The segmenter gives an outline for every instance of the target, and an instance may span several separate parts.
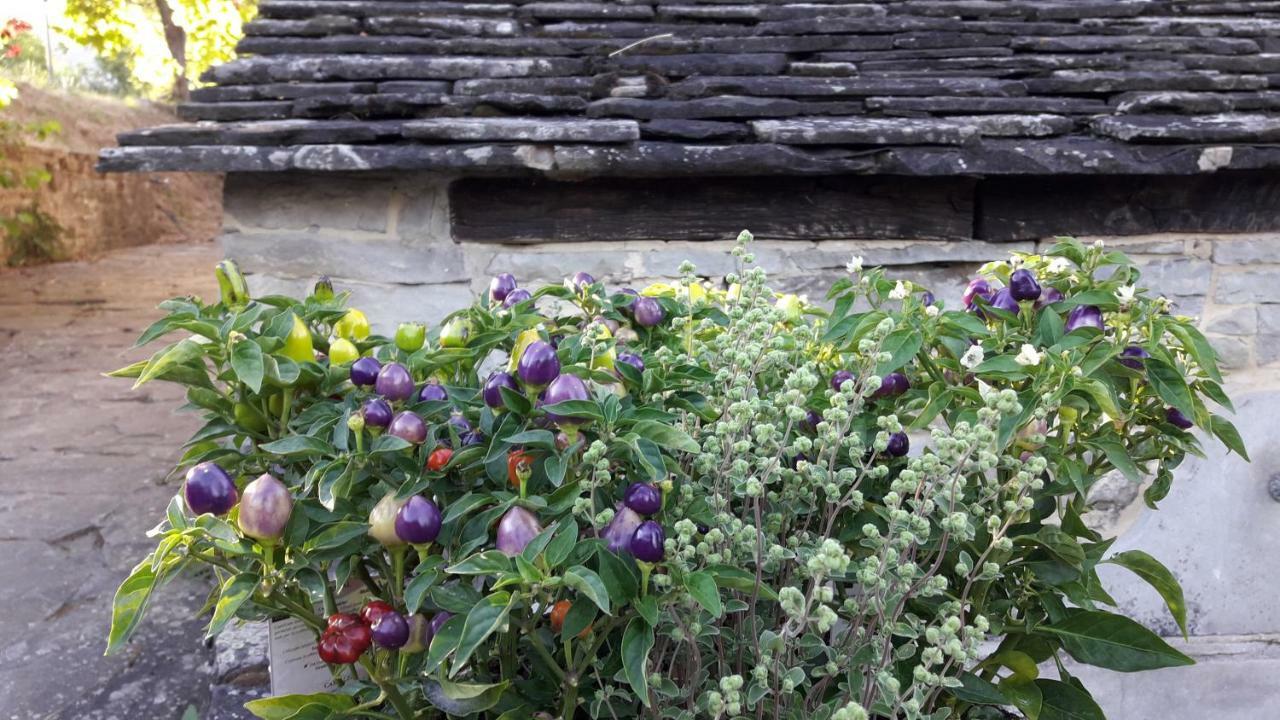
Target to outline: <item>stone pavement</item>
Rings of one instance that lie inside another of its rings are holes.
[[[176,414],[182,393],[159,382],[131,392],[130,382],[100,376],[147,354],[130,348],[137,335],[159,315],[155,304],[176,294],[216,294],[212,267],[222,253],[214,243],[143,246],[112,253],[98,260],[0,272],[0,487],[0,719],[178,719],[193,704],[203,720],[240,714],[209,710],[211,684],[219,679],[213,650],[201,644],[203,621],[194,617],[209,589],[201,578],[182,578],[160,590],[132,645],[115,657],[103,657],[113,594],[118,584],[153,545],[143,534],[157,522],[178,484],[164,481],[188,436],[199,425],[195,416]],[[236,691],[233,683],[218,689],[223,697]],[[224,698],[232,708],[244,698]],[[261,681],[262,672],[240,680]]]

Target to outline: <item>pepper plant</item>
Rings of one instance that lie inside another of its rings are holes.
[[[108,653],[127,644],[157,586],[177,573],[202,567],[211,580],[209,635],[236,619],[296,618],[310,628],[334,681],[328,690],[250,702],[261,718],[820,718],[1103,718],[1102,712],[1064,659],[1124,672],[1190,664],[1192,660],[1116,609],[1096,570],[1104,562],[1127,568],[1151,584],[1185,633],[1186,608],[1173,573],[1143,551],[1111,552],[1112,541],[1085,524],[1091,486],[1110,471],[1143,483],[1152,508],[1170,490],[1174,468],[1200,449],[1194,426],[1245,455],[1237,430],[1209,405],[1229,407],[1213,351],[1190,320],[1146,293],[1139,270],[1122,254],[1064,238],[1043,255],[1020,255],[984,267],[955,309],[856,260],[830,291],[830,310],[769,289],[744,232],[734,252],[741,266],[722,289],[705,287],[686,264],[680,283],[611,292],[584,272],[530,293],[507,273],[495,277],[486,296],[432,328],[408,324],[383,338],[323,280],[308,298],[252,297],[233,263],[219,265],[220,300],[173,299],[139,344],[178,332],[188,335],[113,376],[183,384],[190,408],[206,418],[176,465],[184,485],[153,532],[157,544],[116,593]],[[340,612],[340,600],[361,597],[359,612]]]

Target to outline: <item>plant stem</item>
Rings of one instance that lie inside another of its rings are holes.
[[[578,690],[578,683],[576,674],[566,678],[564,685],[565,689],[561,713],[561,720],[573,720],[576,709]]]

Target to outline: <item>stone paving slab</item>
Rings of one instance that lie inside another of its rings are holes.
[[[199,424],[194,416],[174,414],[182,393],[161,383],[130,393],[128,381],[103,378],[100,374],[146,356],[146,350],[130,350],[135,337],[159,315],[155,304],[169,297],[194,292],[210,297],[217,292],[211,269],[222,253],[214,243],[137,247],[91,260],[0,273],[0,398],[0,577],[0,718],[18,720],[176,719],[193,704],[203,720],[244,718],[240,705],[255,692],[253,687],[227,686],[210,711],[215,652],[202,644],[204,619],[194,617],[209,588],[205,578],[180,578],[158,592],[150,613],[128,647],[117,656],[103,657],[113,594],[118,584],[153,545],[144,534],[162,513],[178,484],[164,481],[184,441]]]

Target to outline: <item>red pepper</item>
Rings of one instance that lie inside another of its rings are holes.
[[[518,488],[529,479],[532,471],[532,465],[535,459],[531,454],[523,450],[514,450],[509,453],[507,465],[509,482],[513,487]]]
[[[448,464],[452,457],[453,451],[449,448],[440,447],[436,449],[429,455],[427,463],[427,469],[434,472],[439,472]]]
[[[376,624],[383,614],[390,612],[394,612],[394,607],[382,600],[371,600],[363,606],[360,612],[360,620],[366,625],[370,627]]]
[[[325,662],[331,664],[354,664],[372,644],[372,636],[369,628],[356,614],[338,613],[329,617],[327,629],[323,631],[317,646],[318,655]]]

